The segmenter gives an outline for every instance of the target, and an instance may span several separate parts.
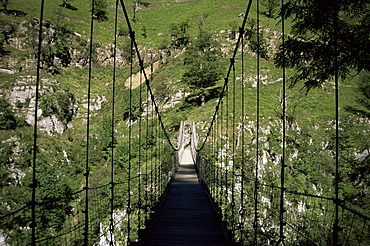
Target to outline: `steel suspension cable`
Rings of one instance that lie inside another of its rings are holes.
[[[212,160],[216,160],[217,146],[216,138],[217,134],[216,132],[217,130],[217,123],[216,121],[215,127],[212,131],[212,137],[213,141],[212,146]],[[216,189],[215,180],[217,179],[216,174],[216,169],[215,167],[213,171],[212,175],[213,174],[211,191],[213,195],[217,194]]]
[[[138,169],[139,177],[139,182],[138,187],[139,185],[138,195],[139,199],[138,203],[139,211],[139,230],[141,227],[141,220],[142,200],[141,198],[142,194],[141,190],[142,180],[142,169],[141,165],[142,157],[142,132],[142,89],[140,86],[139,90],[139,109],[140,107],[139,113],[140,111],[139,120],[139,137],[138,142],[139,140],[138,147],[139,145],[138,161],[138,165],[139,171]],[[142,84],[142,73],[140,70],[140,85]]]
[[[243,239],[244,233],[243,234],[244,218],[244,209],[245,211],[244,202],[244,186],[245,166],[245,114],[245,95],[244,74],[244,35],[245,31],[240,28],[239,32],[242,36],[241,45],[241,90],[242,88],[241,95],[241,121],[242,119],[241,128],[241,172],[242,176],[241,181],[240,208],[240,217],[241,215],[240,223],[239,228],[240,226],[240,239],[241,243],[243,243]]]
[[[110,215],[110,246],[114,246],[114,213],[115,187],[114,178],[115,166],[114,155],[115,135],[114,130],[115,130],[114,126],[115,122],[115,94],[116,76],[116,72],[117,50],[117,37],[118,15],[118,0],[116,0],[115,7],[115,14],[114,35],[114,39],[113,62],[113,68],[112,91],[112,101],[111,124],[111,186]]]
[[[233,79],[232,83],[233,89],[232,112],[232,169],[234,173],[236,172],[235,167],[236,146],[235,131],[235,127],[236,121],[235,123],[236,105],[236,78],[235,63],[232,71]],[[235,219],[236,218],[234,212],[235,214],[235,188],[236,176],[232,174],[232,178],[231,197],[232,195],[231,201],[232,215]],[[232,221],[232,228],[235,232],[235,226],[236,222],[234,218]]]
[[[146,135],[145,142],[146,140],[145,147],[146,145],[145,152],[145,173],[146,177],[145,182],[146,189],[145,190],[146,212],[149,216],[150,203],[149,196],[149,183],[148,183],[150,175],[148,173],[149,152],[148,149],[147,144],[148,146],[149,132],[149,101],[147,101],[146,106]],[[146,98],[150,97],[149,96],[148,88],[146,86]]]
[[[220,142],[221,164],[224,163],[225,163],[225,158],[223,149],[224,147],[224,140],[223,131],[224,121],[223,116],[224,118],[224,112],[223,107],[225,104],[221,98],[218,100],[221,100],[221,106],[220,104],[221,109],[220,116],[220,135],[219,135],[221,140]],[[224,200],[226,192],[225,193],[223,178],[223,172],[220,172],[220,181],[221,193],[221,197],[220,202],[221,200],[221,207],[220,205],[221,209],[224,201]]]
[[[158,145],[157,148],[154,148],[155,153],[154,151],[155,171],[155,175],[156,193],[156,198],[155,202],[159,201],[157,199],[159,192],[160,188],[159,175],[159,167],[160,147],[161,143],[160,142],[160,135],[158,127],[160,127],[156,119],[155,124],[155,134],[156,144]]]
[[[155,202],[155,165],[153,160],[154,156],[153,152],[154,150],[155,149],[151,148],[150,163],[150,173],[151,197],[151,205],[152,207]],[[154,104],[152,100],[151,103],[151,114],[152,123],[150,124],[151,130],[150,128],[151,134],[153,139],[155,139],[154,125],[154,112],[153,107],[154,109]],[[152,140],[153,142],[156,140]],[[148,90],[149,92],[149,87]],[[154,173],[154,177],[153,175]]]
[[[159,194],[161,193],[162,189],[162,171],[161,167],[162,163],[161,164],[162,152],[162,145],[161,136],[161,132],[159,128],[159,123],[157,126],[157,132],[158,136],[157,136],[159,143],[157,156],[158,174],[158,179],[157,181],[159,185]]]
[[[229,177],[228,172],[229,174],[229,168],[228,170],[229,164],[229,154],[230,156],[229,150],[230,146],[229,131],[229,96],[227,96],[225,99],[225,106],[226,110],[225,117],[225,143],[226,143],[224,147],[226,155],[225,156],[226,178],[225,176],[225,196],[226,200],[225,202],[226,212],[227,210],[227,206],[229,202]],[[226,95],[230,95],[229,94],[229,84],[227,84],[226,89]]]
[[[93,51],[92,53],[93,47],[93,40],[94,20],[95,2],[96,1],[92,0],[91,21],[90,31],[89,54],[89,58],[88,81],[88,87],[87,98],[88,102],[87,109],[87,115],[86,138],[86,146],[85,169],[85,188],[84,186],[85,192],[85,210],[83,211],[85,214],[84,238],[84,246],[88,246],[89,228],[89,177],[90,173],[89,166],[89,156],[90,124],[90,117],[91,95],[91,85],[92,69]]]
[[[154,170],[155,170],[154,174],[154,178],[155,182],[154,182],[156,186],[156,200],[155,200],[157,203],[157,195],[160,188],[159,186],[158,177],[158,163],[159,147],[160,145],[159,138],[158,125],[156,121],[155,119],[154,131],[155,129],[155,135],[156,145],[159,145],[159,146],[155,146],[158,147],[153,149],[154,153]]]
[[[339,224],[339,185],[339,147],[339,92],[338,69],[338,38],[337,34],[338,28],[338,18],[339,18],[337,9],[335,9],[334,14],[334,69],[335,91],[335,188],[334,186],[335,192],[335,216],[333,228],[333,246],[339,245],[339,229],[340,231]]]
[[[222,141],[222,139],[220,136],[220,117],[221,119],[220,114],[217,118],[215,130],[215,139],[216,143],[215,156],[215,160],[219,159],[218,158],[219,147],[220,145],[219,141]],[[217,166],[215,162],[216,168],[216,182],[215,189],[216,199],[219,204],[220,202],[220,193],[218,189],[220,189],[217,187],[220,187],[220,181],[219,174],[218,169],[219,171],[218,164]]]
[[[150,85],[150,80],[149,80],[145,71],[143,61],[141,58],[140,52],[137,44],[135,38],[135,33],[132,28],[128,14],[125,6],[123,0],[120,0],[120,1],[124,14],[129,30],[131,39],[133,40],[133,44],[139,61],[139,64],[140,68],[143,72],[145,80],[147,86],[151,97],[154,104],[154,108],[155,110],[161,126],[162,130],[165,134],[167,140],[169,144],[174,151],[178,151],[178,148],[175,148],[169,136],[165,127],[158,107],[154,99],[154,95]]]
[[[37,176],[37,144],[38,134],[37,136],[38,124],[37,122],[38,118],[38,114],[39,92],[40,81],[41,59],[42,37],[42,32],[44,13],[44,0],[42,0],[40,8],[40,17],[38,42],[37,59],[37,63],[35,97],[35,108],[34,117],[33,140],[33,153],[32,176],[32,182],[30,186],[32,188],[31,201],[31,207],[32,221],[30,225],[31,229],[31,244],[36,246],[36,225],[37,227],[36,220],[36,190],[38,185]]]
[[[225,167],[228,168],[229,166],[229,154],[230,156],[229,150],[230,146],[229,129],[229,96],[227,96],[225,102],[226,111],[225,118],[226,121],[225,126],[225,132],[226,138],[225,142],[226,142],[224,149],[225,147],[225,154],[226,152],[225,159]],[[226,203],[225,201],[226,208],[229,201],[229,174],[228,176],[229,171],[230,170],[226,169],[226,176],[225,180],[226,184],[225,183],[226,198]],[[226,89],[226,94],[229,95],[229,84],[227,84]]]
[[[132,95],[133,73],[133,44],[134,42],[131,36],[130,49],[130,61],[131,59],[130,68],[129,93],[129,113],[128,144],[128,166],[127,187],[127,192],[128,196],[127,203],[127,215],[128,219],[127,224],[127,233],[128,239],[127,238],[128,245],[131,240],[131,215],[132,211],[131,206],[131,182],[132,154],[132,122],[133,117],[132,104],[132,100],[133,96]]]
[[[260,119],[260,45],[260,31],[259,24],[260,26],[259,5],[259,0],[257,0],[256,3],[257,7],[256,11],[257,19],[257,42],[258,46],[257,51],[257,59],[256,61],[257,65],[257,69],[256,102],[256,148],[255,171],[255,181],[256,179],[254,190],[254,245],[257,245],[258,227],[258,191],[259,185],[258,187],[259,159],[259,141]]]
[[[154,177],[156,188],[155,198],[155,202],[157,202],[157,196],[161,188],[161,184],[159,178],[160,152],[160,148],[161,144],[159,140],[160,140],[160,136],[159,129],[158,130],[159,125],[157,121],[154,121],[155,125],[153,126],[155,130],[155,139],[157,144],[159,145],[158,148],[154,148],[154,151],[158,151],[156,152],[158,153],[154,152],[155,159],[154,157]],[[151,72],[150,79],[150,83],[153,79],[153,63],[152,50],[150,53],[150,68]],[[156,105],[155,98],[154,96],[151,97],[153,105]],[[154,115],[153,118],[154,119]],[[159,121],[159,117],[158,120]]]
[[[162,163],[161,162],[161,148],[162,144],[161,137],[160,125],[159,122],[157,122],[156,129],[158,145],[156,156],[157,157],[156,160],[157,180],[158,188],[158,194],[156,195],[159,195],[161,190],[161,179],[160,181],[161,175],[161,168],[160,168]]]
[[[285,225],[284,218],[285,208],[284,210],[285,187],[285,169],[286,163],[285,165],[286,158],[285,160],[286,142],[286,89],[285,66],[285,56],[283,56],[282,67],[282,78],[283,76],[282,85],[282,150],[281,163],[280,184],[281,188],[280,197],[280,210],[279,235],[279,239],[278,243],[282,243],[282,245],[285,245],[284,227]],[[285,22],[283,17],[281,22],[282,36],[282,44],[283,54],[285,54]],[[284,0],[281,0],[282,11],[284,11]],[[284,12],[283,15],[284,17]]]
[[[232,58],[229,60],[233,61],[231,62],[227,73],[225,79],[224,85],[221,92],[218,103],[215,109],[215,111],[212,120],[208,129],[207,134],[201,146],[197,151],[198,152],[202,150],[204,148],[205,144],[208,140],[208,138],[216,118],[223,96],[224,98],[226,87],[229,81],[228,80],[229,77],[232,69],[233,64],[232,64],[236,57],[240,44],[242,35],[239,35],[233,54]],[[247,6],[244,17],[241,29],[239,30],[243,30],[245,29],[246,21],[248,17],[253,0],[249,0],[248,6]]]

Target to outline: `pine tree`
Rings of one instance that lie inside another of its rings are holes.
[[[95,0],[94,3],[94,13],[93,11],[94,18],[98,19],[100,21],[107,21],[108,19],[107,14],[107,10],[108,4],[106,0]]]
[[[214,86],[215,86],[217,80],[221,79],[222,70],[221,63],[221,59],[222,53],[218,47],[218,43],[212,38],[212,35],[206,32],[202,31],[199,36],[194,42],[191,46],[189,46],[184,55],[184,63],[186,71],[183,75],[183,81],[188,84],[190,88],[194,90],[196,95],[200,100],[199,104],[203,106],[210,91],[206,90]]]
[[[291,33],[294,34],[286,38],[285,46],[280,46],[280,49],[275,58],[275,64],[280,67],[294,68],[297,72],[292,78],[292,86],[301,81],[303,81],[307,90],[316,87],[320,87],[326,81],[333,78],[336,70],[339,76],[344,80],[352,71],[359,72],[364,70],[369,71],[370,67],[370,54],[369,50],[370,44],[369,34],[370,24],[370,7],[367,0],[351,1],[346,0],[330,1],[313,0],[311,1],[302,1],[294,0],[286,3],[282,8],[280,16],[285,19],[291,19],[293,23]]]

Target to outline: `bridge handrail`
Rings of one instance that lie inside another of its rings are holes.
[[[368,236],[366,230],[369,225],[370,218],[360,212],[346,206],[340,201],[334,198],[317,195],[301,192],[289,190],[280,186],[275,185],[271,184],[262,183],[254,179],[250,178],[245,175],[239,174],[234,171],[230,170],[226,168],[215,165],[211,162],[204,159],[196,152],[197,158],[196,157],[197,162],[195,163],[199,172],[198,171],[199,178],[208,191],[212,191],[212,184],[217,186],[220,180],[216,180],[215,176],[206,174],[211,170],[215,173],[226,173],[226,179],[230,181],[240,180],[241,184],[243,184],[241,180],[246,180],[256,184],[257,187],[263,187],[261,186],[272,188],[271,190],[283,190],[285,194],[290,194],[318,199],[326,200],[327,201],[334,205],[337,205],[343,209],[343,212],[346,211],[350,214],[345,215],[354,219],[356,218],[361,220],[363,224],[362,230],[358,231],[361,235],[361,239],[357,239],[362,241],[364,236],[366,241]],[[304,233],[299,229],[301,225],[299,221],[288,221],[286,217],[284,221],[289,228],[293,230],[303,238],[304,238],[312,243],[312,239],[308,238],[311,235]],[[347,234],[342,234],[345,241],[351,240],[350,232],[361,226],[351,224],[347,221],[343,220],[342,222]],[[273,214],[278,217],[279,213],[272,211],[261,202],[261,206],[265,207],[265,209],[268,209],[270,214]],[[207,164],[206,163],[212,164],[215,169],[211,168],[205,168]],[[225,206],[235,207],[235,203],[233,201],[231,204]],[[311,219],[308,217],[302,217],[303,221],[306,219]],[[327,209],[330,209],[326,213],[330,210],[331,212],[330,207],[323,206]],[[294,210],[294,205],[290,205],[292,210],[292,207]],[[321,209],[323,208],[317,207],[315,209]],[[237,178],[233,178],[230,176],[239,177]],[[231,203],[229,201],[225,203]],[[220,171],[215,171],[218,169]],[[290,201],[289,199],[286,201]]]
[[[124,184],[128,182],[126,179],[125,181],[119,182],[109,182],[105,184],[93,187],[84,188],[64,196],[55,198],[48,200],[40,202],[36,202],[35,204],[41,206],[46,204],[55,202],[72,197],[85,191],[86,189],[91,190],[96,190],[112,185],[117,185]],[[4,215],[1,216],[0,219],[1,220],[16,214],[17,213],[31,206],[31,203],[27,203],[27,204],[19,208],[12,211],[10,211]],[[176,168],[178,161],[178,157],[176,156],[171,157],[166,163],[170,162],[174,162],[173,164]],[[149,175],[155,171],[153,170],[152,170],[148,173],[142,173],[138,175],[131,178],[131,180],[133,180],[141,176]]]
[[[344,209],[357,215],[361,217],[366,220],[370,220],[370,217],[364,215],[359,212],[344,205],[339,201],[338,202],[335,198],[322,196],[306,193],[295,191],[289,190],[285,188],[284,187],[284,192],[303,196],[312,197],[332,201]],[[232,171],[228,171],[229,174],[233,174],[233,175],[241,177],[246,180],[253,182],[258,185],[268,187],[279,189],[283,189],[282,187],[274,185],[262,183],[254,179],[249,178],[246,176],[241,174],[237,174],[237,173]],[[221,167],[216,166],[216,168],[218,168],[222,170],[226,169]],[[204,159],[198,155],[198,160]],[[210,161],[204,160],[208,162]]]
[[[241,28],[239,28],[239,34],[240,34],[237,40],[234,50],[232,58],[230,58],[230,63],[227,74],[224,80],[224,84],[214,113],[209,128],[208,126],[208,131],[204,140],[202,144],[199,149],[197,149],[198,152],[202,150],[204,147],[207,141],[212,130],[214,124],[216,120],[218,112],[220,108],[221,103],[225,94],[227,86],[229,81],[229,77],[233,68],[234,68],[235,59],[244,35],[245,26],[248,18],[251,7],[253,1],[249,0],[248,6],[247,7],[245,11],[243,22]]]
[[[125,18],[126,21],[129,29],[130,37],[134,47],[139,62],[140,70],[142,73],[144,77],[145,82],[153,103],[155,111],[159,120],[161,128],[165,135],[166,139],[170,146],[174,151],[178,151],[179,147],[179,145],[176,149],[172,142],[165,127],[157,104],[155,100],[154,94],[152,90],[150,85],[150,81],[145,71],[144,64],[140,54],[141,54],[137,44],[135,36],[135,32],[133,31],[129,17],[123,0],[120,0],[120,1]]]

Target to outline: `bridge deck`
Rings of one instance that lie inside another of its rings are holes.
[[[144,245],[159,245],[163,246],[170,245],[228,245],[225,235],[208,199],[199,182],[189,150],[185,150],[184,155],[181,161],[181,166],[177,172],[157,217],[146,238],[139,244]]]

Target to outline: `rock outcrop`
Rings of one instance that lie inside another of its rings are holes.
[[[77,111],[78,107],[75,101],[73,94],[67,92],[60,88],[58,82],[54,80],[45,79],[41,79],[39,91],[39,101],[37,113],[37,121],[40,129],[47,131],[51,135],[58,133],[63,133],[67,128],[68,123],[70,122]],[[35,122],[36,84],[35,86],[36,76],[20,76],[16,82],[8,89],[2,89],[2,93],[6,95],[6,99],[13,108],[14,112],[23,118],[29,124],[34,124]]]

